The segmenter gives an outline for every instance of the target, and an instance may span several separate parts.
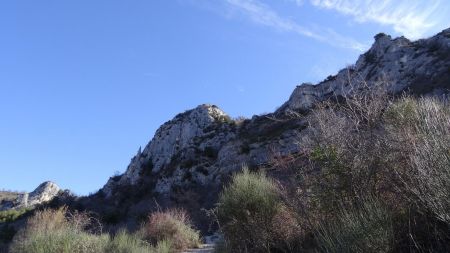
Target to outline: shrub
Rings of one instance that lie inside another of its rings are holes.
[[[153,246],[146,242],[139,233],[132,234],[128,233],[124,230],[119,231],[114,237],[100,233],[99,228],[94,219],[84,213],[69,213],[65,207],[57,210],[48,210],[39,211],[27,221],[26,227],[16,235],[10,248],[11,253],[145,253],[172,253],[171,244],[167,241],[159,241]]]
[[[143,240],[138,234],[130,234],[124,230],[120,230],[111,240],[105,248],[105,252],[114,253],[147,253],[151,252],[160,253],[169,253],[170,248],[158,248],[158,251],[154,248],[148,243]]]
[[[90,235],[82,230],[89,222],[84,215],[75,215],[70,218],[66,218],[66,209],[62,208],[57,210],[47,210],[39,211],[31,218],[28,221],[25,229],[19,232],[14,238],[11,248],[11,253],[92,253],[103,252],[105,246],[108,242],[108,236],[104,236]]]
[[[154,248],[153,252],[156,253],[169,253],[174,252],[173,243],[169,240],[161,240],[160,242],[159,240]]]
[[[293,215],[283,203],[280,195],[280,191],[274,181],[269,178],[262,172],[256,173],[249,172],[248,168],[244,168],[243,172],[234,175],[231,184],[224,189],[219,198],[217,209],[217,217],[225,238],[227,245],[235,252],[255,252],[268,251],[272,248],[282,247],[285,242],[287,241],[285,235],[294,229],[289,228],[296,225],[296,221]]]
[[[317,239],[319,247],[323,252],[331,253],[362,252],[371,252],[375,253],[388,252],[392,252],[394,233],[391,221],[391,217],[385,207],[378,201],[374,199],[368,199],[361,204],[356,206],[348,207],[341,206],[335,219],[321,224],[317,231]]]
[[[385,184],[390,182],[381,180],[383,176],[389,178],[385,172],[387,167],[386,146],[382,120],[385,109],[390,104],[390,99],[387,93],[385,85],[381,83],[369,87],[365,84],[360,85],[365,88],[355,93],[344,94],[341,99],[327,101],[319,105],[314,109],[309,117],[309,141],[305,146],[309,148],[310,166],[310,170],[303,169],[299,172],[301,177],[311,191],[310,198],[312,209],[316,212],[322,212],[326,214],[333,214],[333,209],[346,202],[352,202],[367,195],[376,193],[381,189],[386,189]]]
[[[199,232],[193,229],[189,217],[185,211],[176,209],[172,209],[164,212],[158,211],[150,215],[148,221],[143,228],[145,237],[154,243],[161,242],[158,247],[169,248],[173,248],[173,250],[184,250],[188,248],[194,248],[200,246],[200,237]]]
[[[21,209],[14,209],[2,211],[0,211],[0,223],[9,222],[15,221],[17,219],[29,211],[31,210],[29,209],[23,208]]]
[[[413,98],[403,98],[400,102],[391,106],[386,114],[387,127],[391,138],[392,145],[397,152],[398,160],[403,162],[396,167],[396,171],[400,177],[408,194],[413,197],[416,202],[424,207],[435,215],[440,220],[450,225],[450,110],[446,102],[431,98],[411,99]]]

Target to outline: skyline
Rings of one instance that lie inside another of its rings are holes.
[[[0,29],[3,39],[0,43],[0,140],[0,172],[0,188],[31,191],[44,181],[50,180],[78,194],[86,194],[96,191],[117,171],[123,173],[130,160],[139,148],[145,146],[159,126],[179,113],[205,103],[216,104],[232,117],[253,115],[273,111],[288,99],[295,86],[303,82],[316,83],[356,60],[373,43],[373,36],[379,32],[416,39],[430,36],[450,26],[450,18],[442,15],[448,13],[449,5],[442,1],[401,1],[333,1],[329,0],[293,1],[222,0],[214,2],[203,0],[169,1],[135,1],[128,3],[117,1],[45,1],[38,3],[27,1],[0,4]]]

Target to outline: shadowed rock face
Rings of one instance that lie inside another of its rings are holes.
[[[153,138],[143,150],[140,149],[132,159],[125,173],[111,178],[96,197],[100,198],[111,208],[117,208],[126,213],[134,212],[138,214],[148,210],[151,202],[165,203],[169,206],[180,206],[183,198],[190,204],[197,203],[191,210],[197,210],[214,202],[221,185],[231,173],[241,168],[243,164],[253,167],[264,166],[271,162],[271,157],[281,157],[302,152],[302,140],[307,134],[307,114],[315,104],[331,97],[358,92],[364,84],[368,86],[387,81],[391,93],[406,91],[422,95],[443,95],[448,93],[450,86],[450,28],[433,37],[412,42],[402,37],[393,39],[386,34],[378,34],[372,47],[365,53],[361,55],[355,64],[342,70],[318,84],[302,84],[295,89],[287,102],[282,105],[275,113],[261,116],[254,116],[250,119],[238,122],[230,119],[224,112],[214,105],[202,105],[180,114],[160,127]],[[301,117],[289,117],[292,112],[301,113]],[[190,191],[195,197],[185,194]]]
[[[48,181],[39,185],[33,192],[29,193],[19,193],[16,199],[8,201],[6,201],[0,205],[0,210],[14,209],[23,208],[31,208],[38,205],[48,202],[52,200],[61,193],[61,189],[53,182]]]

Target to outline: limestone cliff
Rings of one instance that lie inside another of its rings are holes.
[[[111,178],[95,197],[95,201],[87,201],[83,204],[98,207],[98,201],[102,201],[108,217],[115,215],[118,209],[123,217],[139,217],[160,206],[186,206],[197,213],[199,219],[205,218],[198,210],[211,207],[215,202],[222,184],[230,174],[245,165],[252,167],[268,166],[274,158],[302,154],[302,140],[307,137],[307,114],[315,104],[329,98],[337,98],[342,95],[357,92],[365,87],[384,82],[392,94],[404,92],[420,95],[448,95],[450,86],[450,28],[432,37],[412,42],[402,37],[394,39],[384,34],[378,34],[372,47],[365,53],[361,55],[355,64],[347,67],[318,84],[302,84],[295,89],[287,102],[273,113],[244,120],[233,120],[224,112],[214,105],[201,105],[178,115],[160,127],[151,141],[133,157],[125,173]],[[296,117],[291,117],[295,113]]]

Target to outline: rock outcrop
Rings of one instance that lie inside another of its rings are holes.
[[[201,105],[194,109],[178,115],[172,120],[162,125],[157,131],[154,137],[143,150],[139,149],[124,174],[111,178],[101,191],[106,194],[106,198],[113,197],[114,189],[126,185],[137,185],[145,176],[157,179],[154,188],[154,193],[165,194],[170,193],[173,187],[195,185],[220,184],[222,176],[239,168],[244,164],[255,165],[267,163],[270,156],[270,148],[280,150],[288,153],[297,148],[292,137],[296,134],[286,128],[285,124],[278,124],[267,116],[255,117],[251,120],[240,122],[233,120],[215,105]],[[264,133],[273,128],[280,128],[284,132],[274,139]],[[292,129],[297,128],[291,125]]]
[[[33,192],[29,193],[18,193],[16,199],[5,201],[0,204],[0,210],[14,209],[25,208],[32,208],[38,205],[43,204],[52,200],[62,192],[59,186],[52,182],[48,181],[39,185]]]

